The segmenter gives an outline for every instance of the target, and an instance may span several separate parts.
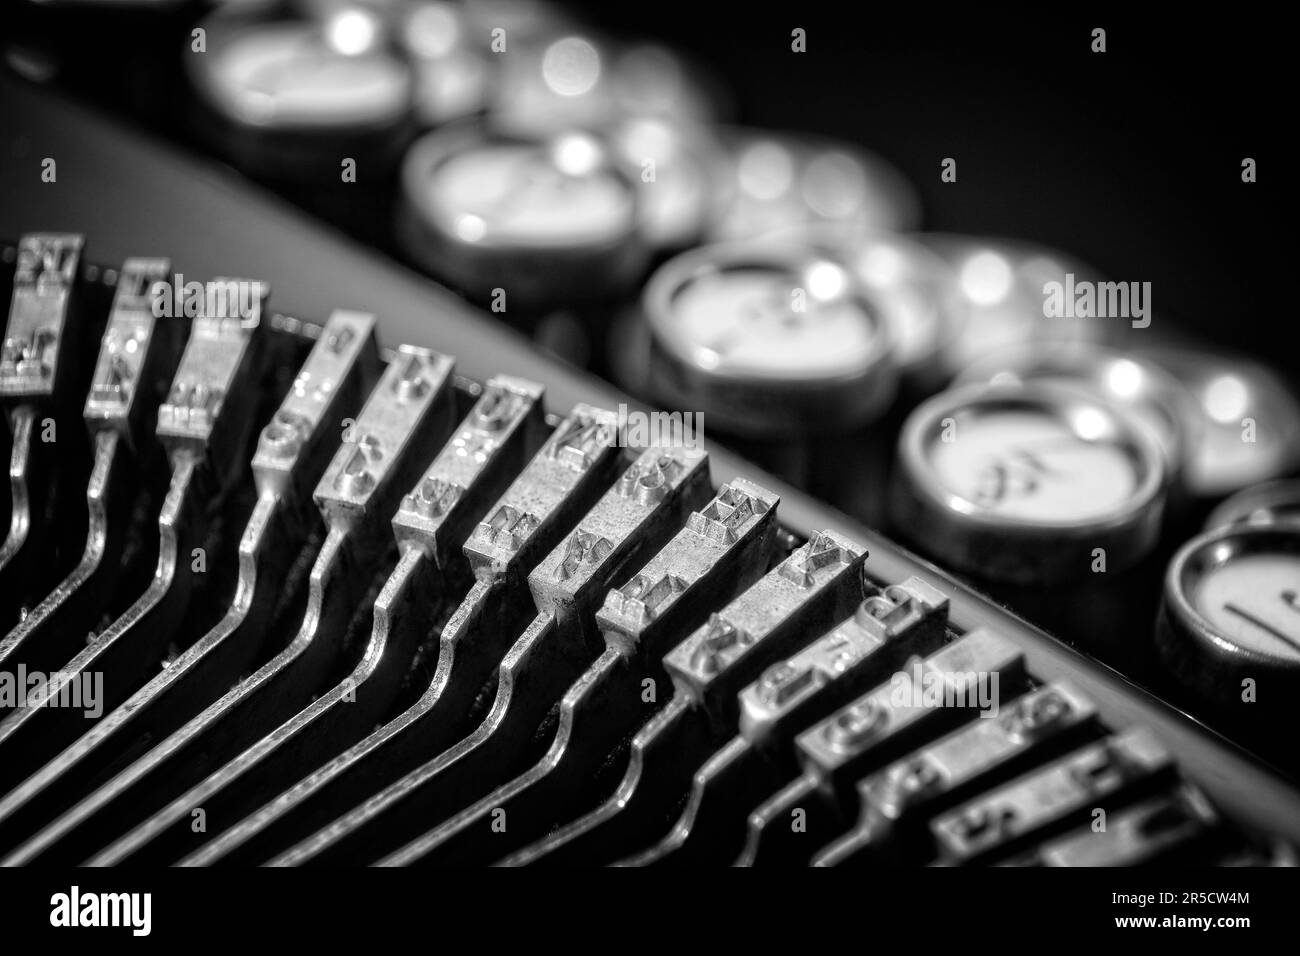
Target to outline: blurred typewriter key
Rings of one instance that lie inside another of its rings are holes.
[[[774,494],[741,478],[724,485],[704,509],[689,516],[685,527],[624,586],[610,590],[595,618],[607,648],[569,688],[560,703],[559,722],[549,749],[535,766],[381,860],[384,865],[489,863],[541,837],[554,822],[591,808],[579,787],[600,769],[610,751],[644,718],[658,711],[663,701],[645,698],[645,679],[658,683],[666,678],[660,660],[673,636],[702,622],[709,609],[756,582],[770,557],[778,499]],[[505,833],[492,825],[501,812],[511,821]]]
[[[923,245],[905,237],[876,235],[838,244],[843,259],[860,283],[879,304],[885,317],[894,330],[895,360],[906,383],[919,390],[932,391],[948,374],[940,359],[966,323],[966,304],[957,287],[957,276],[950,266]],[[813,241],[818,244],[822,241],[813,233]]]
[[[746,436],[787,438],[859,425],[884,412],[897,388],[893,333],[876,301],[868,296],[842,263],[793,246],[768,243],[739,243],[703,247],[680,255],[656,270],[643,292],[643,308],[651,339],[651,390],[669,405],[698,411],[730,432]]]
[[[1151,798],[1128,809],[1110,814],[1106,829],[1097,833],[1088,825],[1074,833],[1046,842],[1026,857],[1011,862],[1016,865],[1111,867],[1159,864],[1205,865],[1211,862],[1227,837],[1222,829],[1219,817],[1204,795],[1189,784],[1171,794]]]
[[[416,0],[398,8],[397,37],[413,71],[414,97],[413,110],[418,126],[429,128],[483,112],[491,99],[496,72],[485,54],[488,46],[489,35],[471,36],[468,15],[459,5],[443,0]]]
[[[813,856],[814,866],[836,866],[866,862],[889,863],[916,862],[933,858],[934,846],[925,820],[970,796],[1079,741],[1080,736],[1094,728],[1095,708],[1086,698],[1064,683],[1056,682],[1010,702],[999,701],[996,689],[992,695],[991,708],[966,727],[858,782],[861,811],[857,827]]]
[[[99,859],[155,858],[170,849],[166,840],[153,842],[168,822],[166,816],[149,816],[204,778],[215,754],[232,755],[302,707],[309,696],[321,689],[321,673],[336,657],[350,618],[376,573],[384,568],[391,538],[385,523],[406,489],[411,487],[427,462],[429,446],[438,447],[451,430],[450,385],[452,359],[426,349],[402,345],[364,406],[316,487],[314,497],[326,524],[326,534],[310,573],[306,608],[297,634],[265,664],[103,786],[90,800],[140,824],[101,852]]]
[[[1039,381],[1056,381],[1087,387],[1112,404],[1127,410],[1152,432],[1163,450],[1167,474],[1171,483],[1179,480],[1185,463],[1200,436],[1194,400],[1182,383],[1158,366],[1141,358],[1096,345],[1076,342],[1061,344],[1048,349],[1035,345],[1024,345],[1002,350],[977,361],[955,379],[953,386],[984,383],[1011,384]]]
[[[1121,803],[1172,780],[1174,764],[1171,754],[1144,728],[1138,727],[1084,748],[935,818],[929,825],[944,862],[957,865],[985,864],[1077,825],[1094,822],[1098,810],[1110,813]]]
[[[0,802],[0,847],[9,846],[12,832],[31,834],[71,805],[80,789],[134,744],[143,739],[162,740],[236,683],[260,648],[285,590],[291,588],[290,571],[306,538],[319,523],[310,495],[334,452],[344,416],[354,416],[380,371],[374,315],[338,310],[331,317],[270,422],[263,428],[251,463],[258,499],[239,542],[237,591],[221,620],[196,642],[173,658],[118,708],[107,713],[83,735]],[[20,861],[46,847],[45,835],[27,843],[14,855]],[[144,320],[138,312],[125,313],[136,323]],[[130,262],[121,281],[129,286]]]
[[[861,547],[829,531],[818,533],[666,655],[663,662],[673,682],[673,698],[632,737],[626,772],[615,793],[591,813],[553,831],[546,838],[506,859],[507,865],[611,862],[644,844],[646,831],[665,816],[689,788],[691,771],[725,740],[738,716],[736,691],[758,675],[764,663],[800,644],[810,630],[820,630],[844,616],[863,597],[862,563],[866,555]],[[845,637],[842,652],[850,658],[851,639]]]
[[[611,147],[624,163],[639,192],[639,209],[642,234],[653,249],[660,253],[680,251],[698,243],[714,212],[723,163],[719,144],[709,128],[667,118],[635,116],[623,119],[605,130]]]
[[[799,692],[768,701],[772,716],[752,738],[742,734],[716,753],[696,775],[687,807],[665,840],[628,861],[636,864],[709,860],[725,863],[737,856],[739,864],[769,863],[776,859],[805,862],[821,838],[830,839],[843,829],[851,805],[853,784],[866,768],[881,765],[967,718],[980,699],[968,675],[998,673],[999,687],[1014,693],[1023,679],[1023,656],[1009,641],[991,632],[979,629],[923,658],[918,654],[884,683],[848,704],[841,703],[861,683],[881,681],[900,653],[911,649],[906,622],[918,609],[899,607],[885,631],[895,638],[861,659],[843,682],[824,680],[819,700],[798,684],[798,669],[778,670],[766,690],[792,686]],[[943,619],[931,611],[930,620],[916,632],[918,652],[925,653],[943,637]],[[796,810],[804,810],[805,832],[795,833],[790,825]],[[945,706],[944,689],[961,696],[963,706]],[[844,634],[843,629],[818,643],[828,645]],[[871,666],[882,649],[885,669]],[[922,692],[927,681],[932,687],[929,698]],[[743,814],[750,811],[747,833]],[[752,705],[757,687],[749,690]]]
[[[610,81],[612,96],[619,115],[672,118],[696,124],[710,123],[731,112],[731,104],[718,79],[699,62],[688,59],[676,51],[655,42],[638,41],[621,45],[614,54]]]
[[[154,319],[150,290],[154,282],[167,280],[170,265],[164,259],[128,259],[119,275],[111,315],[101,343],[83,414],[93,447],[94,461],[85,493],[90,522],[80,562],[0,642],[0,660],[21,659],[34,670],[63,664],[79,650],[108,603],[108,590],[130,585],[119,565],[130,530],[131,511],[157,498],[166,487],[166,465],[153,429],[157,405],[179,359],[185,323]]]
[[[553,307],[624,292],[644,265],[646,252],[640,237],[637,189],[603,140],[585,132],[564,132],[538,137],[503,133],[477,123],[463,123],[425,135],[413,145],[404,162],[399,230],[407,255],[423,268],[510,319]]]
[[[340,167],[345,158],[356,161],[356,184],[379,179],[381,170],[388,170],[405,144],[410,125],[413,91],[412,70],[390,47],[389,26],[376,12],[359,3],[317,10],[318,19],[287,19],[270,5],[254,5],[249,9],[217,10],[199,24],[206,32],[206,51],[199,53],[185,50],[184,63],[203,109],[196,119],[198,133],[242,170],[289,184],[310,181],[318,186],[341,181]]]
[[[894,332],[895,360],[906,387],[919,398],[930,395],[949,380],[952,371],[945,365],[945,356],[965,324],[968,304],[959,287],[956,271],[941,257],[913,237],[865,231],[851,223],[823,223],[812,226],[795,224],[761,237],[763,241],[797,245],[844,264],[877,303]]]
[[[87,363],[79,361],[81,340],[98,333],[87,328],[93,319],[79,303],[78,282],[83,236],[39,233],[24,235],[19,242],[6,329],[0,348],[0,403],[11,440],[8,462],[10,518],[0,550],[0,630],[13,626],[29,599],[39,600],[62,576],[47,580],[54,558],[65,564],[61,537],[67,537],[67,548],[76,548],[84,538],[81,521],[58,522],[67,535],[33,534],[33,525],[45,523],[46,510],[63,502],[70,518],[78,512],[65,502],[82,492],[90,464],[84,441],[47,441],[51,427],[69,437],[79,432],[75,408],[85,397]]]
[[[1293,392],[1267,368],[1244,359],[1178,348],[1142,349],[1137,354],[1162,367],[1181,380],[1194,397],[1197,410],[1195,440],[1187,467],[1187,483],[1192,494],[1209,499],[1229,494],[1254,483],[1285,476],[1300,463],[1300,407]]]
[[[435,671],[418,703],[399,718],[403,746],[410,750],[416,721],[436,728],[421,735],[426,747],[436,733],[445,740],[465,731],[465,717],[514,636],[530,617],[522,573],[563,534],[574,514],[600,492],[616,455],[616,419],[613,413],[580,405],[518,475],[518,462],[511,462],[504,477],[518,476],[495,505],[472,504],[474,487],[460,493],[458,503],[466,517],[478,514],[477,526],[456,536],[453,511],[433,532],[407,524],[400,512],[395,524],[404,553],[398,567],[376,603],[376,626],[370,647],[353,675],[253,749],[261,750],[293,739],[292,750],[279,756],[271,767],[279,780],[278,790],[313,769],[312,754],[332,753],[365,735],[386,710],[396,683],[406,675],[429,629],[428,612],[419,613],[420,598],[429,593],[461,594],[450,589],[452,558],[440,552],[459,539],[475,581],[440,630]],[[260,811],[217,840],[185,858],[184,865],[207,865],[220,860],[230,862],[235,851],[274,816]],[[443,584],[420,582],[405,569],[427,565],[435,555]],[[528,415],[516,429],[515,450],[498,454],[498,467],[516,456],[528,438]],[[459,446],[455,440],[441,456],[443,468],[457,463]],[[300,756],[305,732],[321,739]],[[368,699],[363,715],[353,715],[362,694]],[[490,474],[480,481],[484,491],[494,486]],[[247,762],[248,751],[237,760]]]
[[[296,837],[309,836],[273,860],[273,864],[286,865],[354,859],[382,845],[395,847],[483,794],[504,773],[526,770],[531,741],[547,712],[604,646],[592,618],[606,591],[668,543],[688,514],[709,502],[708,457],[704,451],[682,447],[654,447],[643,452],[566,537],[528,574],[528,586],[538,612],[502,660],[491,710],[474,731],[430,760],[426,757],[446,736],[422,723],[413,726],[420,734],[408,734],[400,717],[294,788],[293,797],[304,809],[298,816]],[[315,827],[339,817],[315,833],[301,833],[304,817]],[[368,794],[374,796],[338,817],[337,804],[354,805]]]
[[[700,69],[665,47],[649,43],[620,45],[587,33],[559,33],[518,43],[506,30],[509,54],[499,58],[501,73],[488,111],[495,126],[515,132],[543,136],[570,128],[596,128],[625,117],[661,117],[696,123],[710,122],[718,111],[717,86]]]
[[[1022,384],[970,386],[945,392],[925,403],[910,416],[899,439],[898,462],[892,491],[897,529],[923,549],[959,569],[982,578],[1023,584],[1086,578],[1103,548],[1107,571],[1116,571],[1139,562],[1157,538],[1166,488],[1165,458],[1153,435],[1090,393],[1047,382]]]
[[[1287,731],[1300,685],[1300,522],[1281,521],[1271,524],[1236,524],[1210,531],[1186,543],[1171,560],[1165,579],[1164,600],[1156,632],[1156,644],[1169,674],[1193,695],[1199,707],[1228,722],[1248,746],[1268,751],[1273,758],[1295,766],[1295,751]]]
[[[917,227],[921,207],[915,191],[899,172],[881,158],[849,144],[821,138],[732,128],[721,131],[730,161],[720,210],[707,234],[710,242],[748,240],[776,231],[788,237],[802,225],[830,224],[862,232],[898,232]]]
[[[1243,523],[1264,524],[1282,520],[1300,520],[1300,480],[1284,479],[1256,485],[1238,492],[1215,508],[1206,523],[1205,530],[1209,531],[1223,526]]]
[[[1104,343],[1123,336],[1118,319],[1050,314],[1045,287],[1054,282],[1064,291],[1078,279],[1092,279],[1096,271],[1055,251],[1025,244],[938,233],[923,233],[913,237],[944,258],[956,273],[958,290],[964,302],[966,318],[958,334],[941,353],[949,374],[960,372],[977,359],[999,354],[1008,348],[1032,343],[1042,350],[1070,342]]]
[[[171,643],[186,641],[186,612],[197,577],[207,565],[193,561],[196,550],[205,555],[214,516],[213,503],[223,500],[234,486],[250,428],[258,390],[250,386],[261,370],[261,309],[268,290],[264,283],[233,279],[215,279],[205,286],[203,313],[197,316],[165,402],[158,411],[156,433],[171,466],[170,484],[157,518],[159,549],[155,572],[146,589],[131,606],[71,657],[48,668],[60,674],[60,685],[48,684],[44,697],[0,721],[0,752],[8,753],[15,780],[20,780],[82,732],[82,712],[57,705],[61,688],[81,679],[81,674],[94,673],[99,707],[112,710],[141,683],[141,671],[161,663]],[[72,650],[66,635],[54,635],[63,638],[52,651]]]

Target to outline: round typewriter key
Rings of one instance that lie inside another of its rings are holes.
[[[700,123],[711,120],[714,112],[706,83],[697,79],[695,71],[673,52],[651,44],[620,47],[589,34],[571,33],[535,39],[501,58],[501,75],[489,109],[494,125],[517,132],[543,134],[574,127],[597,128],[627,117],[649,116]]]
[[[639,191],[642,234],[655,249],[679,251],[697,243],[713,213],[721,169],[720,151],[707,128],[650,117],[634,117],[615,125],[608,133],[609,142],[626,166]]]
[[[1264,718],[1287,716],[1286,726],[1290,727],[1296,696],[1300,691],[1300,522],[1284,521],[1266,525],[1233,525],[1207,532],[1184,545],[1172,559],[1165,578],[1164,601],[1157,630],[1157,646],[1171,676],[1217,713],[1267,729]]]
[[[1091,270],[1049,250],[1025,245],[943,234],[919,234],[916,238],[944,258],[957,274],[958,289],[967,307],[967,320],[942,356],[950,374],[957,373],[979,358],[1030,342],[1043,347],[1064,342],[1103,342],[1111,335],[1118,320],[1049,315],[1048,298],[1043,289],[1050,283],[1069,284],[1093,274]]]
[[[408,254],[430,272],[479,300],[503,300],[497,311],[526,310],[593,299],[626,289],[645,264],[645,248],[639,237],[638,199],[634,186],[602,140],[578,131],[540,138],[503,133],[478,124],[463,124],[427,134],[413,145],[406,158],[402,177],[403,203],[400,227]]]
[[[1283,476],[1295,467],[1300,457],[1300,407],[1287,387],[1270,370],[1250,361],[1178,348],[1140,349],[1140,354],[1175,375],[1193,395],[1197,412],[1196,423],[1200,430],[1187,464],[1187,484],[1191,492],[1206,499],[1225,495],[1252,484]]]
[[[1263,483],[1243,490],[1220,504],[1211,514],[1204,529],[1208,531],[1224,526],[1244,523],[1266,524],[1281,520],[1300,520],[1300,479],[1289,479]]]
[[[714,78],[704,72],[698,64],[689,62],[676,52],[656,43],[639,42],[621,47],[616,51],[610,78],[611,95],[619,115],[669,118],[698,125],[713,121],[724,111],[722,103],[723,97]]]
[[[1166,485],[1163,453],[1152,435],[1130,418],[1090,392],[1044,381],[1018,385],[969,386],[940,394],[916,409],[903,427],[892,489],[893,517],[899,529],[925,550],[961,570],[986,579],[1022,584],[1086,578],[1101,554],[1110,573],[1134,565],[1150,551],[1158,535]]]
[[[420,0],[407,6],[399,19],[399,40],[411,63],[414,74],[414,110],[417,122],[423,127],[440,126],[450,121],[480,113],[486,108],[493,91],[494,72],[482,49],[484,44],[471,42],[466,14],[462,8],[445,0]]]
[[[390,160],[402,146],[412,101],[412,75],[405,62],[388,49],[386,22],[371,10],[360,6],[341,6],[319,20],[285,20],[252,12],[217,12],[204,21],[207,52],[184,57],[190,76],[207,111],[199,130],[247,170],[293,181],[327,175],[338,182],[341,157],[352,157],[363,170],[372,159]]]
[[[814,227],[797,227],[772,234],[773,241],[800,243],[830,258],[841,260],[879,305],[894,334],[896,365],[909,382],[931,393],[942,374],[938,364],[942,351],[959,332],[965,316],[965,304],[956,288],[956,275],[941,258],[908,237],[884,234],[862,234],[852,228],[827,224]]]
[[[1089,388],[1111,403],[1128,411],[1152,433],[1163,449],[1168,476],[1172,482],[1181,472],[1189,443],[1188,428],[1195,428],[1195,408],[1192,397],[1181,383],[1159,367],[1141,359],[1103,347],[1077,343],[1064,343],[1050,350],[1034,345],[1024,345],[996,353],[977,361],[958,376],[954,385],[983,383],[1012,384],[1043,380],[1064,382]]]
[[[790,437],[862,424],[883,410],[896,392],[897,376],[893,361],[893,335],[879,308],[842,264],[795,247],[766,243],[710,245],[675,257],[654,273],[644,290],[643,307],[651,338],[651,388],[669,407],[697,410],[726,430],[750,437]]]
[[[723,207],[711,227],[708,238],[715,241],[748,240],[779,231],[788,238],[799,227],[825,223],[862,232],[896,232],[914,227],[919,219],[919,201],[904,177],[884,160],[847,144],[815,138],[732,129],[724,132],[729,164]]]

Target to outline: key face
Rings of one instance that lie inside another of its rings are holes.
[[[736,200],[714,217],[708,236],[714,242],[749,238],[782,226],[795,237],[804,238],[821,223],[842,228],[847,235],[906,232],[919,217],[919,202],[906,181],[882,159],[843,142],[808,136],[795,136],[758,130],[733,129],[724,137],[729,155],[727,177],[735,180]]]
[[[1271,370],[1240,355],[1169,345],[1137,350],[1181,381],[1196,401],[1191,426],[1194,432],[1185,469],[1186,484],[1194,495],[1206,498],[1218,498],[1259,482],[1293,473],[1300,450],[1300,411],[1293,390]],[[1243,419],[1252,422],[1251,441],[1242,441]]]
[[[488,299],[506,274],[510,276],[510,297],[532,310],[572,300],[575,288],[588,297],[598,289],[624,291],[643,267],[647,251],[640,239],[638,198],[635,187],[604,138],[570,129],[535,136],[513,134],[486,124],[454,124],[419,137],[406,152],[402,170],[401,237],[410,256],[430,271],[477,297]]]
[[[742,478],[729,485],[723,485],[718,494],[705,508],[690,515],[685,528],[623,586],[610,591],[597,614],[597,622],[609,647],[632,653],[645,639],[646,635],[665,615],[682,594],[702,579],[731,551],[770,531],[778,496]]]
[[[128,428],[135,414],[139,388],[154,341],[156,320],[153,313],[149,291],[154,282],[164,281],[170,270],[169,260],[161,258],[131,258],[126,260],[120,274],[109,322],[102,338],[97,362],[83,414],[92,429],[111,428],[129,436]]]
[[[442,529],[462,499],[493,460],[531,420],[536,423],[541,414],[542,386],[509,376],[496,376],[487,383],[483,393],[465,420],[438,454],[414,489],[402,499],[393,527],[399,544],[417,546],[436,558]]]
[[[1164,452],[1151,432],[1102,398],[1058,382],[1038,380],[966,386],[933,396],[909,415],[899,439],[896,467],[890,490],[894,519],[900,532],[912,538],[922,550],[941,550],[941,560],[986,581],[1027,585],[1084,580],[1090,575],[1095,548],[1104,548],[1109,571],[1136,565],[1156,544],[1169,481]]]
[[[420,422],[450,384],[453,360],[430,350],[403,344],[387,369],[345,438],[349,438],[337,452],[317,486],[314,497],[323,514],[332,526],[348,527],[366,513],[373,493],[388,481],[396,464],[402,460]]]
[[[561,617],[592,598],[594,589],[607,580],[612,569],[621,566],[635,547],[638,540],[653,523],[671,519],[681,505],[692,506],[708,489],[708,460],[706,452],[690,448],[676,447],[646,449],[569,535],[529,574],[529,586],[540,611],[552,611]]]
[[[574,490],[617,455],[617,416],[613,412],[580,403],[562,423],[486,517],[477,526],[464,546],[466,557],[479,580],[488,581],[499,579],[513,563],[528,564],[527,555],[539,536],[539,531]]]
[[[1226,526],[1245,523],[1256,524],[1268,524],[1280,519],[1290,521],[1300,518],[1300,479],[1280,479],[1252,486],[1232,496],[1215,508],[1207,520],[1203,530],[1207,532]]]
[[[325,433],[342,424],[332,419],[341,397],[347,393],[346,385],[362,372],[368,377],[379,362],[375,338],[376,316],[366,313],[338,310],[332,314],[272,420],[263,428],[251,466],[259,494],[282,491],[302,457]]]
[[[1286,760],[1291,753],[1274,728],[1287,725],[1300,682],[1300,526],[1293,522],[1280,521],[1268,524],[1239,523],[1211,530],[1185,543],[1174,556],[1165,575],[1163,600],[1154,638],[1163,665],[1203,712],[1233,723],[1264,756]]]
[[[200,452],[213,438],[217,421],[243,367],[260,314],[262,302],[269,291],[265,284],[239,280],[217,279],[205,285],[205,314],[195,317],[191,333],[166,401],[158,410],[157,435],[168,449]],[[242,294],[228,290],[243,288],[240,283],[250,287],[251,318],[240,315]],[[207,306],[215,306],[212,314],[207,314]]]
[[[861,566],[867,554],[860,545],[830,530],[818,533],[724,609],[711,615],[708,622],[666,654],[663,662],[679,692],[701,701],[712,695],[714,686],[725,682],[745,657],[757,654],[768,636],[813,603],[821,594],[847,582],[860,593]]]
[[[57,385],[61,346],[69,319],[69,306],[84,241],[82,236],[62,234],[28,234],[21,239],[16,262],[12,302],[3,344],[0,348],[0,398],[21,399],[38,399],[52,396]]]
[[[795,711],[828,683],[860,666],[888,643],[924,627],[935,637],[942,635],[947,615],[947,598],[921,579],[913,577],[900,586],[891,586],[881,595],[874,595],[861,602],[853,617],[791,657],[770,667],[760,679],[740,692],[740,732],[750,741],[765,738],[772,728]]]
[[[922,685],[915,678],[919,669],[902,670],[889,682],[864,695],[796,737],[799,760],[807,773],[825,782],[833,780],[839,771],[869,750],[903,733],[936,709],[926,705]],[[1023,655],[1009,640],[988,629],[980,628],[946,646],[925,660],[920,675],[933,675],[933,683],[940,689],[965,687],[967,673],[996,673],[1009,676],[1023,668]]]
[[[967,862],[995,848],[1004,845],[1072,812],[1082,812],[1107,800],[1128,785],[1173,769],[1173,757],[1148,730],[1139,727],[1085,748],[1016,781],[977,798],[933,820],[929,826],[945,858],[956,863]]]
[[[1145,424],[1160,443],[1171,480],[1177,480],[1187,456],[1192,422],[1197,411],[1194,398],[1182,383],[1153,363],[1126,353],[1082,342],[1070,342],[1051,349],[1029,343],[988,354],[960,374],[955,385],[1044,381],[1061,381],[1079,384],[1100,393],[1114,405],[1122,407]],[[1045,468],[1045,463],[1039,460],[1038,467]]]

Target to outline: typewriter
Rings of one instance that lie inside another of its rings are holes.
[[[7,305],[0,378],[8,484],[0,500],[0,863],[61,865],[1294,866],[1300,813],[1288,704],[1300,688],[1300,411],[1281,372],[1148,327],[1150,292],[1032,244],[917,231],[919,202],[906,179],[883,160],[841,143],[713,123],[726,97],[671,50],[604,38],[541,4],[298,3],[33,6],[0,87],[6,117],[0,222],[0,297]],[[181,100],[194,125],[159,139],[104,115],[75,77],[53,82],[45,40],[74,23],[167,38],[185,63],[159,98]]]

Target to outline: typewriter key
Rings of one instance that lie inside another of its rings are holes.
[[[1207,498],[1219,497],[1255,483],[1285,475],[1300,461],[1300,407],[1286,385],[1267,369],[1247,360],[1177,348],[1141,349],[1141,355],[1178,377],[1194,396],[1200,433],[1187,463],[1187,483],[1191,493]]]
[[[775,241],[802,243],[829,257],[842,261],[880,306],[895,335],[895,362],[903,376],[928,396],[946,376],[939,362],[942,354],[960,332],[966,316],[966,304],[958,289],[956,274],[944,260],[917,241],[898,235],[866,234],[847,224],[825,224],[817,226],[795,226],[772,234]]]
[[[626,165],[629,177],[636,182],[640,198],[641,230],[648,243],[656,250],[680,251],[697,243],[714,213],[723,165],[720,148],[707,128],[653,117],[633,117],[616,124],[608,133],[613,150]]]
[[[969,313],[960,333],[943,354],[950,375],[960,371],[976,360],[1028,342],[1043,346],[1065,342],[1103,342],[1119,331],[1113,319],[1049,316],[1044,288],[1050,282],[1064,283],[1067,275],[1092,276],[1090,267],[1071,261],[1055,251],[1029,245],[946,234],[922,234],[916,238],[945,259],[957,273],[958,288]]]
[[[726,429],[743,435],[781,437],[860,424],[877,415],[892,399],[897,385],[893,333],[880,308],[843,265],[795,246],[757,243],[713,245],[672,258],[652,276],[643,293],[643,309],[651,336],[651,389],[670,407],[697,410]]]
[[[433,127],[482,112],[489,102],[495,81],[495,72],[485,54],[487,33],[480,37],[471,37],[466,13],[458,6],[444,0],[419,0],[402,11],[397,31],[399,44],[409,58],[414,74],[414,109],[417,122],[423,127]]]
[[[1019,383],[1040,380],[1059,381],[1087,387],[1112,404],[1125,409],[1150,430],[1164,451],[1165,463],[1171,479],[1180,473],[1190,444],[1194,444],[1196,433],[1188,437],[1185,432],[1196,427],[1194,399],[1182,384],[1158,366],[1144,360],[1101,347],[1077,343],[1068,343],[1046,351],[1041,346],[1025,345],[987,356],[966,369],[955,381],[956,385],[980,383]]]
[[[414,144],[403,163],[401,232],[408,254],[427,270],[470,295],[492,303],[493,311],[527,310],[591,299],[626,288],[643,266],[646,253],[638,235],[639,217],[636,189],[602,140],[578,131],[543,138],[509,134],[475,123],[450,127],[426,135]]]
[[[1300,522],[1281,521],[1268,525],[1235,524],[1209,531],[1185,544],[1174,557],[1166,574],[1163,605],[1157,630],[1157,645],[1169,672],[1201,702],[1231,720],[1267,724],[1272,717],[1290,719],[1300,687]]]
[[[708,235],[714,241],[750,239],[770,233],[826,223],[863,232],[893,232],[914,228],[919,220],[919,202],[911,186],[900,173],[881,158],[857,148],[831,140],[731,128],[723,133],[728,152],[728,171],[724,204]]]
[[[556,33],[544,39],[538,37],[518,47],[507,47],[510,55],[500,57],[501,72],[489,110],[493,123],[501,128],[534,135],[545,135],[573,127],[595,128],[626,117],[658,117],[698,123],[710,122],[716,113],[711,83],[677,54],[658,45],[642,44],[620,47],[591,35]]]
[[[406,64],[388,49],[385,23],[377,14],[360,6],[341,7],[318,20],[298,21],[264,15],[264,6],[249,13],[218,11],[201,23],[206,35],[206,52],[187,52],[184,59],[192,83],[206,109],[199,122],[199,132],[245,170],[281,179],[339,181],[342,158],[353,158],[364,175],[374,159],[388,163],[402,146],[412,100],[412,75]]]
[[[1270,523],[1280,520],[1300,519],[1300,480],[1291,479],[1268,482],[1245,489],[1222,503],[1212,512],[1204,529],[1210,531],[1220,527],[1242,523]]]
[[[900,436],[892,493],[893,515],[898,530],[922,548],[962,570],[990,580],[1028,584],[1087,577],[1100,556],[1109,572],[1136,564],[1156,542],[1165,496],[1166,476],[1163,454],[1153,435],[1111,405],[1088,392],[1053,383],[1035,382],[1021,385],[969,386],[940,394],[913,411]]]

